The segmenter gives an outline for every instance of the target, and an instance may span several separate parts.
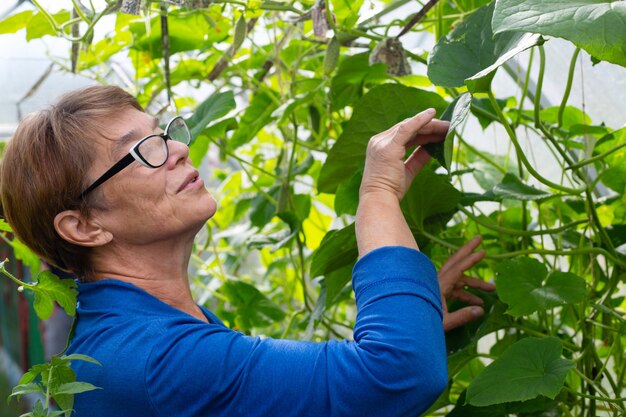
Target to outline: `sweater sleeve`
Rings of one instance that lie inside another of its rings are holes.
[[[436,272],[428,258],[416,250],[400,247],[385,247],[370,252],[357,262],[352,274],[357,306],[357,315],[353,341],[333,341],[318,343],[248,337],[218,325],[194,324],[162,329],[161,334],[148,358],[145,375],[146,389],[156,415],[189,417],[228,416],[415,416],[427,409],[444,389],[447,382],[447,373],[440,298]]]

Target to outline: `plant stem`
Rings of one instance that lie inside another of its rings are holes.
[[[463,206],[459,205],[459,210],[466,214],[469,219],[489,229],[502,233],[519,236],[534,236],[550,234],[557,234],[574,227],[587,222],[587,220],[578,220],[553,229],[548,229],[533,231],[523,230],[508,228],[484,221],[477,217]]]
[[[578,195],[584,191],[584,188],[576,189],[570,188],[553,182],[540,175],[529,162],[525,156],[523,151],[518,142],[516,135],[499,106],[491,89],[488,93],[489,98],[492,105],[496,111],[500,120],[508,134],[520,160],[524,166],[533,177],[543,184],[567,194]]]
[[[520,100],[517,117],[515,124],[515,127],[519,126],[521,120],[521,116],[525,100],[528,93],[528,88],[529,84],[532,65],[534,57],[534,48],[531,48],[530,53],[525,79],[522,90],[522,94]]]
[[[413,0],[397,0],[386,5],[384,9],[377,13],[373,16],[363,21],[359,24],[358,29],[362,30],[366,29],[366,25],[371,22],[376,20],[411,2]]]
[[[395,38],[399,38],[408,32],[414,26],[421,21],[430,10],[437,4],[439,0],[431,0],[423,6],[421,10],[416,13],[401,31]]]
[[[584,166],[604,159],[611,154],[621,149],[626,146],[626,142],[621,144],[620,144],[611,149],[593,157],[586,159],[571,165],[565,168],[567,170],[574,170],[580,168]]]
[[[17,278],[9,272],[8,272],[4,266],[5,263],[9,261],[6,258],[5,261],[1,263],[0,269],[0,273],[4,274],[6,276],[16,283],[18,286],[22,286],[26,288],[31,288],[31,289],[36,285],[32,284],[28,284],[23,282]],[[6,241],[10,244],[11,242],[7,239],[6,238],[6,237],[3,232],[0,236]]]
[[[37,8],[39,12],[43,14],[45,18],[46,18],[53,28],[55,32],[59,33],[59,28],[56,22],[52,16],[39,4],[38,0],[31,0],[32,4]]]
[[[563,116],[571,91],[576,63],[578,57],[580,52],[580,48],[576,47],[570,63],[567,82],[565,90],[558,114],[558,120],[557,127],[561,127],[563,123]]]

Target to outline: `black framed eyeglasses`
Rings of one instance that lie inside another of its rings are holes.
[[[96,188],[135,161],[149,168],[158,168],[164,165],[169,156],[169,151],[166,140],[170,139],[184,144],[189,145],[191,138],[191,133],[184,119],[180,116],[175,116],[167,125],[163,134],[154,134],[146,136],[135,143],[131,148],[128,154],[122,158],[80,194],[80,198],[83,198]]]

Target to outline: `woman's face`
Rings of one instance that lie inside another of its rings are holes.
[[[160,240],[175,239],[188,236],[192,238],[204,224],[216,212],[216,202],[205,188],[203,183],[189,158],[189,147],[179,142],[168,140],[169,157],[163,166],[156,168],[149,168],[135,161],[100,186],[98,190],[103,196],[103,208],[94,210],[94,216],[105,222],[105,227],[111,232],[118,243],[145,244]],[[148,135],[163,132],[156,124],[154,118],[136,109],[129,109],[121,112],[118,117],[109,124],[111,128],[107,134],[115,140],[104,140],[98,143],[97,150],[99,157],[90,172],[90,180],[94,180],[128,153],[129,149],[140,139]]]

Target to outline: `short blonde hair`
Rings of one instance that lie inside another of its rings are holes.
[[[104,130],[106,125],[111,124],[115,116],[126,109],[134,108],[143,111],[136,98],[118,87],[110,86],[93,86],[68,93],[47,109],[31,114],[22,121],[4,151],[0,165],[0,188],[1,214],[8,221],[17,237],[46,262],[73,273],[82,279],[92,272],[90,261],[90,248],[69,243],[60,237],[54,227],[54,217],[64,210],[79,210],[86,216],[89,212],[88,199],[80,199],[80,194],[88,185],[89,180],[87,174],[95,159],[94,139],[105,136]]]

